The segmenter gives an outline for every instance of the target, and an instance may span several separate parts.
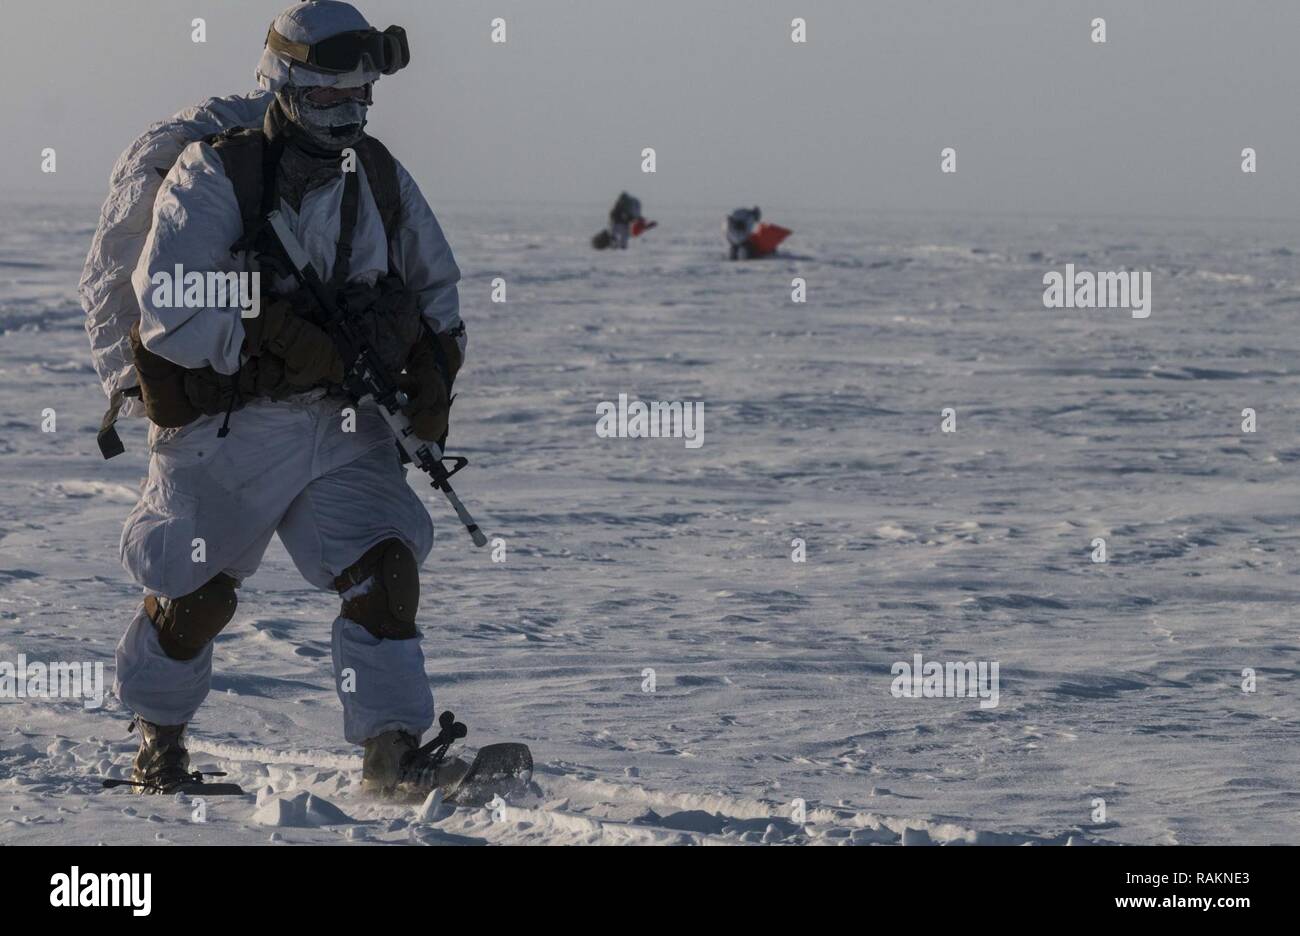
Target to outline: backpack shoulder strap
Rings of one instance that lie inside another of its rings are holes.
[[[392,244],[401,221],[401,194],[395,159],[384,145],[374,137],[365,136],[354,146],[365,168],[371,192],[380,214],[388,241]]]
[[[267,212],[265,176],[268,146],[265,135],[260,128],[237,128],[204,139],[216,152],[221,160],[224,172],[231,183],[238,203],[242,222],[242,236],[231,248],[232,252],[249,249],[260,230]]]
[[[260,128],[238,128],[204,139],[216,151],[235,192],[242,220],[243,235],[230,249],[234,252],[252,248],[264,225],[265,218],[274,204],[274,174],[278,156]],[[389,245],[393,242],[401,221],[402,208],[400,186],[395,159],[384,145],[375,138],[366,136],[354,146],[365,169],[372,196],[378,209]]]

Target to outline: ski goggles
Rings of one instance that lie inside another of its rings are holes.
[[[291,41],[281,34],[272,25],[268,32],[265,45],[273,51],[309,68],[328,73],[342,74],[354,71],[368,58],[371,67],[386,75],[390,75],[405,67],[410,61],[409,48],[405,31],[402,27],[393,25],[382,32],[372,29],[343,32],[311,44]]]
[[[355,87],[323,86],[312,86],[303,89],[303,98],[309,103],[318,107],[330,107],[345,103],[355,102],[367,105],[373,104],[372,87],[370,83]]]

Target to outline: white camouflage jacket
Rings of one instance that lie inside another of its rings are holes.
[[[235,126],[259,126],[273,94],[258,92],[251,95],[214,99],[151,127],[119,158],[80,285],[95,365],[107,394],[136,384],[127,335],[134,320],[140,318],[142,341],[151,351],[189,369],[207,365],[224,374],[238,370],[244,331],[238,307],[188,307],[154,304],[154,273],[173,275],[177,264],[186,272],[239,272],[244,266],[229,250],[243,231],[237,200],[216,153],[208,145],[193,140]],[[457,284],[460,276],[453,254],[430,207],[408,172],[398,163],[402,221],[393,245],[393,268],[417,296],[420,309],[434,332],[443,332],[460,324]],[[327,279],[334,264],[343,183],[340,179],[306,193],[299,212],[280,204],[321,275]],[[389,248],[379,214],[367,185],[362,185],[349,280],[371,283],[389,270]],[[127,400],[122,415],[143,413],[138,400]],[[289,284],[262,284],[263,290]]]

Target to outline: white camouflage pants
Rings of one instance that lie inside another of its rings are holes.
[[[334,591],[334,579],[372,546],[393,536],[405,541],[421,565],[433,546],[433,529],[426,507],[408,485],[391,432],[371,404],[356,412],[355,431],[343,431],[345,401],[315,392],[284,402],[258,400],[232,414],[229,435],[217,438],[222,416],[203,417],[180,430],[155,430],[148,477],[140,500],[125,522],[121,543],[122,565],[148,593],[179,599],[223,571],[241,581],[254,574],[273,534],[277,533],[303,577],[318,588]],[[354,622],[340,616],[333,622],[332,653],[335,682],[344,713],[344,737],[358,744],[388,729],[402,729],[419,736],[432,725],[435,712],[419,638],[382,641]],[[188,724],[211,688],[213,643],[192,660],[173,660],[161,649],[155,628],[141,608],[116,648],[116,695],[134,712],[154,724]],[[345,692],[339,676],[347,669],[356,674]],[[195,561],[199,539],[207,555]]]

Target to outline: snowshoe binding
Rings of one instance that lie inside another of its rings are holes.
[[[451,744],[467,735],[467,728],[448,711],[439,718],[440,731],[434,739],[420,747],[417,736],[398,730],[384,732],[366,742],[363,760],[363,786],[368,792],[382,796],[408,795],[422,797],[435,790],[442,790],[447,802],[470,806],[484,805],[499,795],[504,797],[526,791],[532,772],[531,751],[523,744],[494,744],[482,748],[471,763],[446,753]]]

